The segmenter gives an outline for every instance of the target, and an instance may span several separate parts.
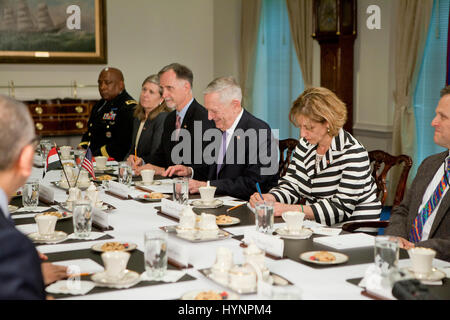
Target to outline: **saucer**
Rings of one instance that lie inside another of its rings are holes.
[[[326,251],[326,252],[330,253],[335,256],[336,259],[333,261],[323,261],[313,260],[310,258],[321,251],[308,251],[310,252],[305,252],[300,255],[300,259],[307,262],[316,264],[325,265],[329,265],[340,264],[345,262],[348,261],[348,256],[344,254],[336,252]]]
[[[149,194],[140,194],[142,195],[138,195],[136,198],[140,200],[151,202],[160,202],[161,200],[161,198],[157,198],[153,199],[154,198],[144,197]],[[170,196],[165,194],[163,194],[163,198],[166,199],[170,198]]]
[[[151,182],[144,183],[144,181],[135,181],[135,186],[141,186],[146,187],[144,186],[160,185],[162,184],[162,182],[157,180],[154,180]]]
[[[419,276],[415,274],[411,267],[406,267],[408,268],[402,268],[401,270],[411,275],[418,280],[431,281],[438,281],[443,279],[446,278],[446,273],[441,270],[438,269],[433,267],[432,270],[432,272],[425,277],[423,276]]]
[[[231,222],[218,222],[217,220],[217,216],[216,219],[216,224],[219,226],[230,226],[235,225],[240,223],[240,219],[235,217],[228,216],[230,219],[231,217]]]
[[[312,230],[306,228],[302,228],[299,233],[290,233],[287,228],[288,227],[283,227],[281,228],[277,228],[275,231],[280,237],[288,239],[308,239],[312,234],[313,233]]]
[[[59,243],[67,239],[68,236],[67,233],[60,231],[55,231],[52,235],[44,237],[37,232],[29,234],[28,233],[28,237],[34,242],[37,243],[52,244]]]
[[[195,300],[195,297],[202,292],[208,292],[210,291],[219,295],[223,295],[224,293],[226,294],[226,298],[224,299],[222,297],[222,300],[237,300],[239,299],[239,296],[237,294],[230,292],[226,291],[208,290],[194,290],[196,291],[191,291],[184,294],[181,298],[181,300]]]
[[[60,181],[55,181],[50,183],[54,184],[57,187],[64,190],[69,190],[69,188],[70,187],[61,185]],[[82,186],[78,183],[77,182],[77,186],[81,191],[86,190],[89,186],[88,184],[83,186]]]
[[[94,172],[97,172],[102,173],[106,171],[111,171],[115,169],[111,166],[107,166],[105,167],[94,167]]]
[[[102,272],[96,273],[91,276],[91,280],[95,282],[99,286],[114,288],[128,288],[137,284],[140,280],[140,276],[137,272],[129,270],[124,270],[124,276],[120,279],[111,279],[107,276],[106,272]]]
[[[223,205],[223,201],[219,199],[214,199],[213,202],[207,204],[205,203],[200,199],[198,200],[193,200],[191,203],[194,207],[199,208],[205,209],[212,208],[217,208]]]
[[[53,211],[51,215],[53,215],[57,216],[58,220],[60,220],[72,218],[73,214],[70,212],[61,212]],[[43,212],[35,215],[35,217],[39,216],[40,215],[50,215],[50,213],[48,212]]]
[[[9,213],[13,213],[19,209],[17,206],[12,205],[8,205],[8,209]]]
[[[104,175],[99,175],[101,176],[96,176],[96,178],[91,180],[93,180],[93,181],[101,183],[104,181],[112,181],[110,180],[117,181],[118,179],[118,178],[114,176]],[[109,176],[108,179],[102,179],[102,177],[106,177],[104,176]]]

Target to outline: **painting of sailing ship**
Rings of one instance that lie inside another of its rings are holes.
[[[105,13],[103,0],[0,0],[0,62],[88,62],[100,62],[99,58],[105,60]]]

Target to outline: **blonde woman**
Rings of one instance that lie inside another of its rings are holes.
[[[274,201],[274,211],[276,216],[280,216],[284,211],[304,211],[305,218],[329,226],[338,226],[348,221],[367,220],[379,220],[381,205],[376,196],[376,184],[371,175],[371,169],[367,151],[354,137],[343,129],[347,116],[347,111],[344,103],[332,92],[326,88],[318,87],[305,90],[292,105],[289,116],[290,121],[300,128],[300,139],[294,153],[286,175],[280,179],[278,185],[262,196],[265,201]],[[262,199],[258,193],[254,193],[249,200],[252,207]]]
[[[127,161],[131,163],[133,167],[142,163],[148,160],[152,154],[156,151],[160,143],[163,130],[164,121],[170,110],[166,105],[162,96],[162,89],[159,84],[159,79],[157,75],[151,75],[143,81],[139,102],[135,110],[134,115],[132,142],[128,155]]]

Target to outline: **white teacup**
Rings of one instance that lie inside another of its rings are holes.
[[[96,168],[99,169],[104,169],[106,168],[107,160],[108,158],[104,156],[96,156],[95,158],[96,164]]]
[[[38,228],[38,233],[42,236],[49,236],[53,234],[54,234],[57,220],[57,217],[52,215],[41,215],[43,214],[35,216],[35,220]]]
[[[105,269],[106,276],[110,279],[120,279],[124,276],[124,272],[126,269],[128,261],[130,257],[130,253],[122,251],[109,251],[101,254],[101,258],[102,258]]]
[[[199,187],[199,190],[202,202],[206,204],[212,203],[214,200],[214,196],[216,189],[216,187],[212,186],[205,186],[203,187]]]
[[[412,263],[412,268],[415,275],[419,278],[426,278],[432,271],[433,260],[436,254],[435,250],[429,248],[419,247],[408,249],[408,253]]]
[[[61,157],[65,159],[71,158],[70,157],[70,152],[72,148],[71,146],[61,146],[60,149]]]
[[[218,227],[216,221],[216,216],[212,214],[202,213],[201,215],[201,219],[199,225],[199,229],[202,230],[214,230],[218,229]]]
[[[287,228],[289,233],[300,233],[300,232],[302,228],[305,214],[303,212],[297,211],[288,211],[282,213],[282,217],[285,222],[286,222]]]
[[[150,184],[152,183],[154,178],[155,170],[150,169],[146,169],[141,171],[142,180],[144,183],[145,184]]]

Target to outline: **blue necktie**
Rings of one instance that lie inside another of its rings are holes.
[[[222,143],[221,147],[219,151],[216,175],[218,180],[219,172],[224,164],[226,149],[227,149],[227,145],[226,141],[227,135],[226,131],[223,131],[222,136]]]

